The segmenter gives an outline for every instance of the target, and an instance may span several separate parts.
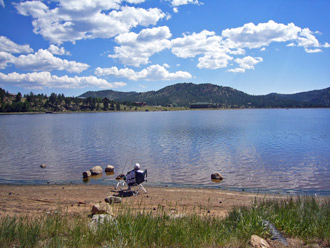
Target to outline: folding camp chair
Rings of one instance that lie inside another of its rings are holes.
[[[119,186],[124,186],[126,183],[128,187],[128,190],[131,190],[131,187],[137,186],[141,188],[146,194],[147,192],[143,185],[144,182],[147,181],[147,170],[141,171],[143,170],[138,170],[136,171],[132,171],[128,172],[126,176],[123,177],[123,180],[119,181],[116,186],[116,190]],[[121,189],[123,188],[121,187],[120,187]],[[131,173],[134,172],[136,173]],[[137,192],[138,194],[138,191]]]

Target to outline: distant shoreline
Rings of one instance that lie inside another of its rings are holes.
[[[163,107],[168,109],[166,110],[159,109],[157,110],[131,110],[109,111],[69,111],[57,112],[55,111],[50,113],[46,112],[0,112],[0,115],[23,115],[44,114],[72,114],[79,113],[77,114],[84,113],[126,113],[147,112],[161,112],[192,111],[205,111],[226,110],[261,110],[265,109],[272,110],[272,109],[276,110],[281,109],[286,110],[295,109],[293,110],[300,109],[330,109],[330,107],[317,107],[289,108],[203,108],[189,109],[191,108],[181,109],[175,108],[171,109],[171,107],[165,107]]]

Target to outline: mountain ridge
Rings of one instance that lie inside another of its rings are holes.
[[[273,108],[280,107],[286,108],[291,107],[330,107],[330,87],[319,90],[315,90],[291,94],[284,94],[272,93],[265,95],[250,95],[244,92],[227,86],[223,86],[207,83],[203,84],[185,83],[178,83],[173,85],[168,86],[156,91],[140,92],[123,92],[111,90],[93,91],[89,91],[79,96],[80,97],[98,97],[123,102],[144,102],[148,105],[153,105],[172,106],[185,107],[198,105],[201,106],[207,106],[231,108],[254,107],[256,108],[267,107]]]

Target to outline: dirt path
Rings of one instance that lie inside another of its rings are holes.
[[[120,191],[115,190],[113,186],[97,185],[48,185],[28,186],[6,185],[0,185],[0,216],[27,215],[36,215],[45,213],[59,211],[74,214],[76,213],[89,215],[93,204],[103,202],[106,197],[112,195],[120,195]],[[250,205],[255,198],[261,199],[266,198],[268,199],[281,197],[277,195],[262,195],[224,191],[216,189],[169,188],[147,187],[148,193],[142,193],[135,196],[131,196],[123,197],[122,204],[115,206],[115,213],[120,208],[129,208],[138,211],[144,210],[156,212],[161,210],[173,214],[185,214],[189,213],[206,214],[223,217],[235,206]]]

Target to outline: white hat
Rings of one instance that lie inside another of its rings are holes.
[[[139,170],[140,168],[140,164],[138,163],[136,163],[134,167],[135,170]]]

